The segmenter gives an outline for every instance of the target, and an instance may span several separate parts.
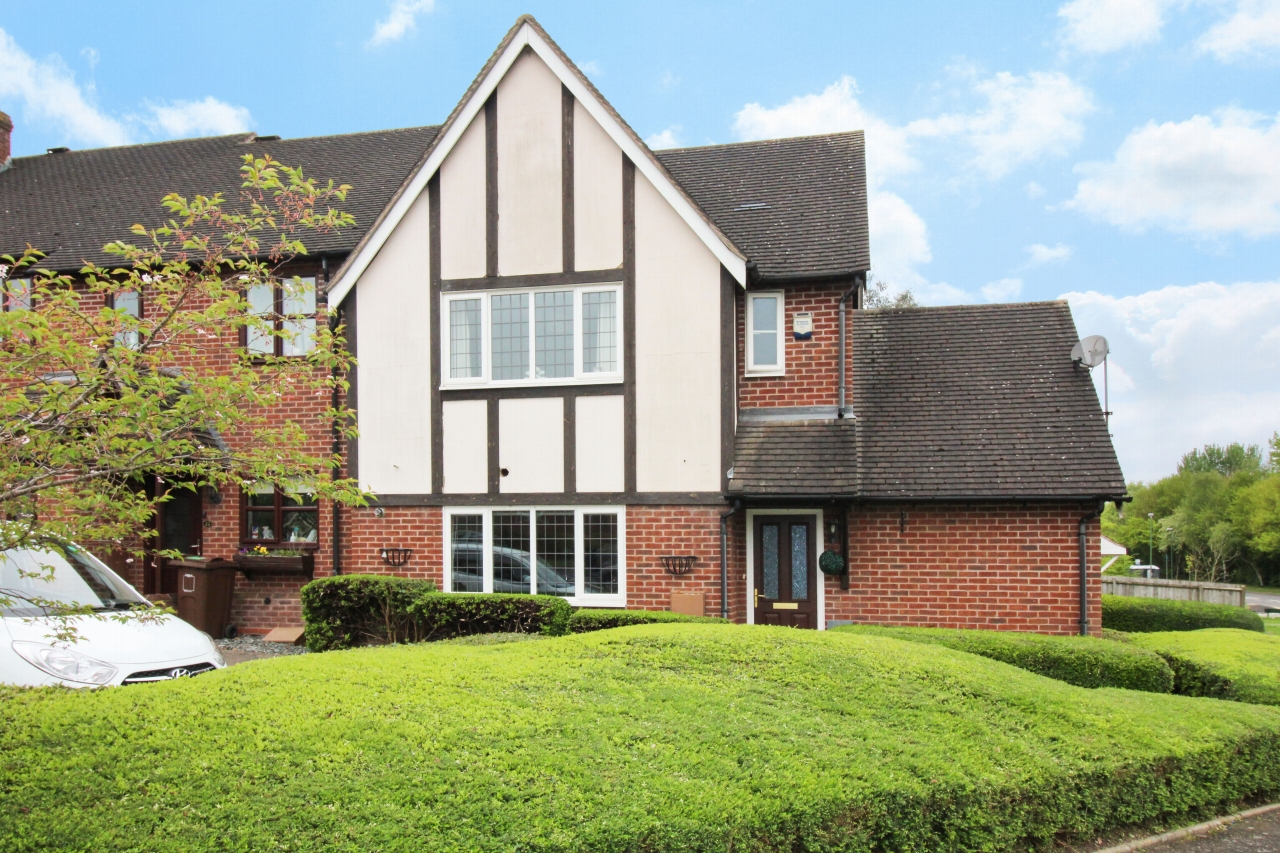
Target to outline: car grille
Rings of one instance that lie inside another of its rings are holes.
[[[216,668],[213,663],[205,662],[183,666],[136,672],[131,674],[121,683],[130,684],[168,680],[178,677],[198,675],[212,670]]]

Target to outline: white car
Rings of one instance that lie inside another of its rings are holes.
[[[75,545],[64,547],[65,556],[53,550],[17,549],[0,552],[0,683],[22,686],[96,687],[166,680],[213,671],[227,665],[210,637],[175,616],[120,621],[114,617],[138,607],[151,607],[144,597],[98,559]],[[92,607],[96,614],[65,617],[76,631],[75,641],[58,643],[51,638],[58,626],[39,601]]]

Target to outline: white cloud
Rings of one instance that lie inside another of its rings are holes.
[[[1025,247],[1030,257],[1026,265],[1029,268],[1043,265],[1049,263],[1068,260],[1072,254],[1072,248],[1061,243],[1059,243],[1052,247],[1042,244],[1035,244]]]
[[[1064,23],[1062,38],[1065,43],[1079,51],[1091,53],[1106,53],[1159,40],[1165,12],[1173,4],[1171,0],[1072,0],[1059,8],[1057,13]]]
[[[1083,177],[1067,206],[1125,228],[1137,230],[1154,225],[1204,237],[1236,232],[1254,237],[1280,233],[1280,117],[1273,119],[1234,109],[1221,111],[1216,119],[1200,115],[1183,122],[1150,123],[1131,132],[1119,147],[1113,161],[1086,163],[1075,168]]]
[[[248,109],[232,105],[208,96],[202,101],[176,101],[170,104],[148,104],[152,116],[143,120],[152,130],[170,138],[183,138],[207,135],[226,135],[244,132],[249,129],[252,120]]]
[[[1111,428],[1126,478],[1149,481],[1173,473],[1182,454],[1207,443],[1263,443],[1280,425],[1280,373],[1273,368],[1280,359],[1280,282],[1222,285],[1210,282],[1189,286],[1173,286],[1132,296],[1116,297],[1092,292],[1066,294],[1081,335],[1104,334],[1112,350],[1108,367],[1112,412]],[[1101,397],[1102,370],[1093,371]]]
[[[598,62],[593,60],[582,63],[578,67],[585,75],[594,75],[598,76],[603,73],[602,68]]]
[[[1024,188],[1028,198],[1035,199],[1043,196],[1046,193],[1044,187],[1035,181],[1030,181]]]
[[[25,115],[37,121],[51,122],[70,137],[68,141],[75,141],[94,146],[127,144],[132,137],[125,126],[92,104],[76,81],[74,75],[56,56],[45,60],[37,61],[19,47],[12,37],[0,28],[0,97],[22,100]]]
[[[419,15],[429,13],[434,10],[434,0],[395,0],[386,19],[377,22],[373,33],[366,45],[371,47],[398,40],[410,30],[416,28],[416,20]]]
[[[981,289],[982,296],[988,302],[1009,302],[1018,296],[1021,292],[1023,284],[1022,280],[1018,278],[1005,278],[1000,280],[986,284]]]
[[[654,150],[674,148],[680,146],[679,136],[682,128],[681,125],[673,125],[663,130],[646,137],[645,141],[649,148]]]
[[[1062,155],[1078,144],[1083,135],[1082,119],[1095,109],[1089,91],[1061,72],[1032,72],[1023,77],[1001,71],[990,78],[974,81],[972,90],[987,101],[985,107],[973,113],[945,115],[911,122],[906,130],[913,136],[958,138],[973,151],[969,164],[993,179],[1000,178],[1017,166],[1047,155]]]
[[[1197,40],[1197,49],[1203,53],[1211,53],[1221,61],[1227,62],[1250,56],[1260,55],[1272,51],[1280,50],[1280,0],[1240,0],[1234,15],[1212,27]]]

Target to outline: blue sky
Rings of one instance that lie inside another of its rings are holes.
[[[664,147],[864,128],[868,134],[874,272],[896,289],[908,287],[928,304],[1069,298],[1081,334],[1104,333],[1112,343],[1110,378],[1116,444],[1129,479],[1152,479],[1172,471],[1181,453],[1208,441],[1264,442],[1280,421],[1280,0],[1072,0],[1068,2],[915,3],[494,3],[398,0],[356,3],[31,3],[0,0],[0,108],[15,118],[14,154],[251,130],[294,137],[441,122],[517,15],[531,11],[641,135]]]

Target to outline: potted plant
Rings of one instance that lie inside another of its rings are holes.
[[[270,549],[261,545],[241,549],[232,560],[246,577],[252,579],[253,572],[266,572],[296,574],[304,574],[309,578],[313,577],[314,569],[314,554],[309,551],[287,548]]]

